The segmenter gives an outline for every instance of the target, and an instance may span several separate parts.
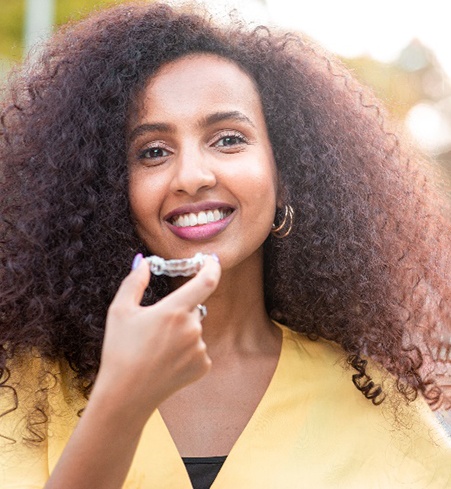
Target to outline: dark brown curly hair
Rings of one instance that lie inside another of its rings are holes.
[[[423,159],[389,129],[386,116],[367,88],[362,87],[337,60],[303,37],[261,27],[251,30],[241,22],[219,27],[206,15],[157,4],[131,4],[101,11],[76,24],[64,26],[46,45],[39,56],[13,72],[1,102],[0,147],[1,180],[0,251],[0,385],[8,390],[8,361],[31,350],[48,360],[65,359],[76,373],[81,391],[87,396],[98,371],[107,309],[136,252],[146,252],[131,223],[127,191],[126,137],[127,115],[147,81],[163,63],[197,52],[213,53],[232,60],[253,78],[259,90],[280,178],[281,194],[294,211],[293,232],[283,240],[270,236],[265,243],[265,297],[269,314],[297,331],[339,342],[357,373],[352,377],[357,388],[376,404],[384,394],[366,372],[366,355],[380,363],[396,377],[398,389],[410,400],[420,391],[435,408],[447,403],[437,368],[449,365],[449,355],[436,354],[439,343],[449,341],[451,246],[451,226],[447,219],[447,202],[425,174],[429,171]],[[165,279],[153,280],[145,300],[151,304],[168,292]]]

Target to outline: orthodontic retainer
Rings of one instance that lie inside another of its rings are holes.
[[[155,275],[165,275],[170,277],[183,276],[190,276],[198,273],[204,264],[204,260],[207,255],[199,252],[195,254],[193,258],[175,259],[166,260],[161,257],[154,255],[146,257],[144,258],[149,264],[151,273]]]

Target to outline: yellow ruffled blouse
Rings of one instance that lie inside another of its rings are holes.
[[[356,389],[352,382],[353,369],[346,364],[346,354],[335,344],[324,340],[312,341],[279,324],[283,332],[281,354],[272,380],[251,419],[232,449],[213,484],[211,489],[399,489],[451,489],[451,442],[422,398],[408,405],[404,402],[392,402],[394,392],[379,406],[375,406]],[[71,371],[66,366],[55,371],[59,387],[50,389],[48,400],[53,413],[47,427],[47,440],[35,447],[20,441],[24,428],[23,417],[28,405],[24,401],[21,408],[0,418],[0,435],[15,439],[16,444],[4,437],[0,442],[0,489],[35,489],[43,487],[77,422],[76,412],[82,404],[67,387]],[[186,469],[162,417],[156,410],[146,425],[123,489],[188,489],[192,487]],[[20,398],[28,399],[22,387],[29,384],[38,371],[43,371],[43,362],[37,357],[15,371]],[[11,394],[0,388],[0,408],[3,412],[12,401]],[[386,377],[384,387],[390,391],[390,378],[373,365],[371,374]]]

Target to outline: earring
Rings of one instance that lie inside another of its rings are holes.
[[[293,225],[294,210],[290,205],[286,204],[284,206],[284,215],[280,224],[276,226],[276,223],[273,223],[271,233],[276,238],[282,239],[288,236],[291,232]]]

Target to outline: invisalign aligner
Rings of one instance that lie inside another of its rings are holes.
[[[183,276],[190,276],[199,272],[203,265],[206,255],[200,252],[195,254],[193,258],[175,259],[166,260],[161,257],[154,255],[144,258],[149,264],[151,273],[155,275],[166,275],[170,277]]]

